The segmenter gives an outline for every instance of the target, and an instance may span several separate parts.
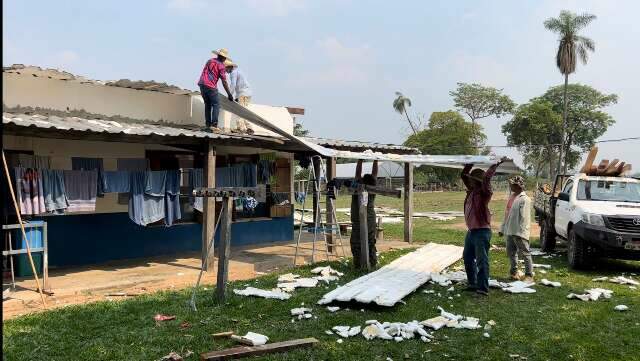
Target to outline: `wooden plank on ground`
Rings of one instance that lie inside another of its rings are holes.
[[[306,338],[304,339],[298,339],[281,342],[277,342],[258,346],[247,346],[237,347],[219,351],[214,351],[200,354],[200,360],[205,361],[209,361],[226,360],[247,357],[287,351],[291,349],[305,347],[309,347],[319,342],[316,338]]]
[[[393,306],[403,298],[431,279],[431,274],[440,272],[462,258],[463,247],[430,243],[413,252],[399,258],[374,272],[368,274],[352,281],[324,295],[318,304],[326,304],[336,301],[356,301],[362,303],[375,303],[382,306]]]

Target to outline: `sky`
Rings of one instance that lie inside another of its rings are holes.
[[[307,113],[299,119],[313,136],[401,144],[410,132],[405,119],[392,109],[396,90],[412,99],[411,116],[453,109],[450,93],[458,82],[475,82],[502,89],[519,105],[564,81],[554,64],[558,36],[544,29],[543,20],[556,16],[564,9],[595,14],[598,18],[582,33],[595,41],[596,48],[587,65],[580,64],[569,80],[592,86],[604,93],[615,93],[620,97],[618,103],[605,109],[617,121],[600,139],[611,139],[640,136],[637,106],[640,102],[639,72],[638,68],[640,28],[636,14],[640,12],[640,2],[632,0],[462,1],[248,0],[25,1],[5,0],[3,4],[3,66],[16,63],[58,68],[94,79],[111,80],[126,78],[137,80],[155,80],[194,90],[201,69],[213,49],[226,48],[252,84],[255,103],[304,107]],[[635,171],[640,170],[640,140],[600,144],[599,158],[618,158],[637,165]],[[487,145],[506,145],[506,140],[500,129],[509,117],[481,119],[488,137]],[[515,149],[495,148],[495,154],[520,158]]]

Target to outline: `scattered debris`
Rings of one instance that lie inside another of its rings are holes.
[[[334,333],[330,330],[325,330],[325,334],[329,335],[333,335]]]
[[[165,321],[172,320],[176,319],[176,316],[172,315],[167,315],[157,314],[153,317],[156,322],[160,322]]]
[[[297,288],[311,288],[316,287],[318,283],[318,279],[312,278],[297,278],[292,281],[288,282],[279,282],[276,286],[286,292],[291,292]]]
[[[619,284],[624,285],[632,285],[636,286],[640,285],[640,282],[634,280],[629,278],[626,278],[622,276],[617,276],[619,277],[615,277],[609,280],[610,282]]]
[[[532,264],[533,268],[538,268],[551,269],[551,265],[545,264],[540,264],[534,263]]]
[[[156,361],[183,361],[183,357],[179,355],[179,354],[175,352],[172,352]],[[184,356],[187,357],[189,356]]]
[[[550,281],[546,279],[542,279],[540,283],[546,286],[555,287],[560,287],[562,283],[554,281]]]
[[[361,331],[361,327],[359,326],[349,327],[351,326],[334,326],[332,329],[335,333],[341,337],[345,338],[352,337],[358,335]]]
[[[483,336],[486,338],[490,338],[490,334],[486,332],[482,334],[484,335]]]
[[[344,342],[343,341],[342,339],[338,339],[336,342],[340,344]]]
[[[614,310],[619,311],[627,311],[629,309],[628,306],[624,305],[618,305],[614,307]]]
[[[267,343],[269,339],[267,336],[260,334],[252,332],[247,332],[247,334],[243,336],[232,335],[231,338],[236,341],[243,344],[251,346],[256,346],[263,345]]]
[[[336,306],[327,306],[326,308],[328,311],[333,313],[338,311],[339,309],[340,311],[340,307]]]
[[[541,274],[545,274],[548,272],[546,270],[542,269],[541,269],[537,272],[540,272]]]
[[[496,325],[496,322],[493,320],[488,320],[484,327],[485,332],[491,329],[492,329],[492,327]]]
[[[305,339],[298,339],[256,346],[249,346],[251,347],[244,346],[218,351],[213,351],[200,354],[200,360],[205,361],[223,360],[241,358],[285,351],[295,348],[304,347],[309,347],[319,342],[316,338],[307,338]]]
[[[571,293],[566,297],[569,299],[579,299],[583,301],[597,301],[601,296],[607,299],[611,297],[613,293],[613,291],[605,289],[599,288],[595,288],[593,289],[585,290],[586,294],[577,294]]]
[[[530,251],[530,255],[533,256],[546,256],[547,254],[547,252],[545,252],[538,248],[531,248]]]
[[[514,281],[515,282],[507,283],[507,287],[503,287],[502,290],[509,293],[515,293],[513,294],[522,293],[534,293],[537,291],[534,289],[530,287],[536,284],[534,282]]]
[[[223,338],[230,337],[235,333],[232,331],[224,331],[226,332],[221,332],[210,335],[214,338]]]
[[[322,267],[317,267],[312,270],[311,269],[311,273],[316,274],[320,274],[321,276],[325,276],[334,275],[340,277],[344,275],[342,272],[337,271],[333,269],[329,266],[326,266]]]
[[[247,287],[243,290],[234,289],[233,292],[238,295],[249,296],[253,296],[267,298],[285,300],[290,299],[291,295],[278,289],[270,290],[272,291],[264,290],[252,287]]]
[[[435,291],[433,290],[423,290],[423,293],[428,294],[435,294]]]
[[[191,327],[191,324],[189,322],[185,321],[184,321],[179,325],[180,329],[186,329]]]
[[[593,278],[592,281],[597,282],[603,282],[608,280],[608,277],[604,276],[603,277]]]

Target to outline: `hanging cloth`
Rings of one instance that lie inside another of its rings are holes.
[[[103,189],[104,193],[126,193],[130,192],[130,176],[128,171],[105,171],[103,175]]]
[[[65,189],[69,203],[68,212],[81,212],[86,211],[91,212],[95,211],[98,182],[98,172],[95,170],[88,171],[74,170],[64,170],[63,173]]]
[[[98,179],[97,188],[97,197],[104,197],[103,182],[103,175],[104,169],[103,164],[103,160],[104,159],[100,158],[73,157],[72,158],[72,170],[83,170],[87,171],[96,170]]]
[[[42,180],[43,196],[44,196],[45,208],[47,212],[61,213],[69,207],[69,201],[67,197],[64,180],[64,174],[62,170],[41,169],[40,172]]]
[[[165,225],[170,226],[177,220],[181,219],[180,196],[180,190],[181,172],[177,170],[166,171],[165,198]]]
[[[24,215],[35,215],[47,212],[46,211],[41,180],[39,173],[35,170],[30,168],[26,169],[19,167],[15,169],[15,175],[17,198],[19,203],[20,213]]]

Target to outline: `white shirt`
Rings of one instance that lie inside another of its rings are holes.
[[[236,99],[242,96],[252,97],[251,87],[243,73],[236,67],[228,74],[229,85],[232,95]]]

